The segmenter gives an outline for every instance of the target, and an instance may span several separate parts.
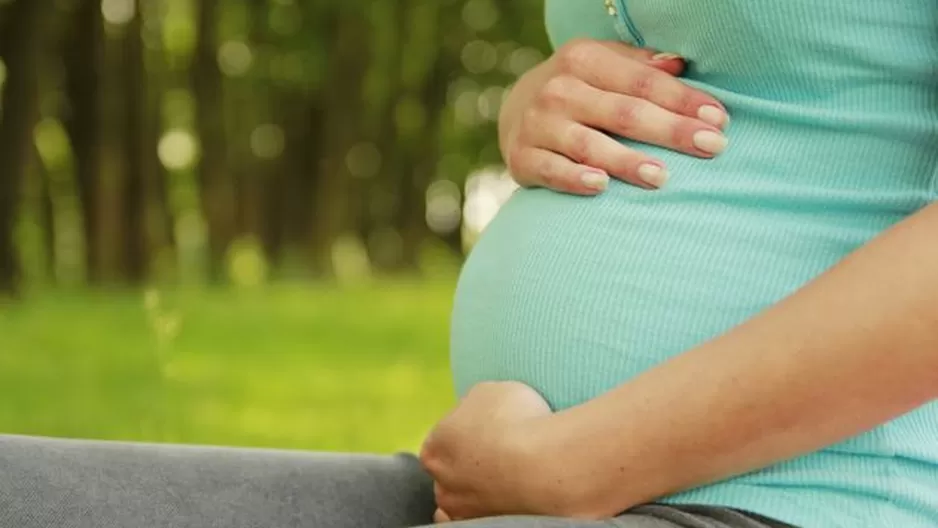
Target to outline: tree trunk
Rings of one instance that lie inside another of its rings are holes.
[[[251,138],[254,131],[259,125],[276,124],[269,108],[269,102],[271,91],[268,83],[243,78],[234,80],[227,85],[228,128],[234,143],[228,150],[229,175],[234,195],[235,232],[237,236],[261,237],[264,231],[263,220],[265,178],[278,166],[281,156],[274,158],[258,158],[251,144]]]
[[[145,0],[137,0],[137,12],[141,16],[144,27],[141,33],[149,37],[147,46],[141,47],[141,59],[145,76],[145,87],[141,89],[140,96],[144,102],[144,120],[141,141],[143,146],[141,152],[150,214],[148,218],[148,228],[151,237],[150,256],[161,251],[175,251],[176,247],[174,217],[169,197],[170,193],[167,171],[159,159],[157,147],[163,132],[162,115],[162,96],[167,84],[167,69],[165,51],[162,47],[162,2],[155,3]]]
[[[167,172],[158,157],[157,146],[163,131],[161,121],[160,97],[156,87],[160,85],[151,77],[146,112],[146,131],[142,141],[145,147],[142,153],[146,179],[149,210],[153,212],[149,219],[148,227],[151,237],[150,256],[161,251],[175,252],[176,248],[175,225],[174,215],[170,201],[170,186]]]
[[[283,101],[284,108],[291,108],[295,102],[302,108],[295,116],[284,116],[288,139],[286,155],[283,160],[279,189],[270,188],[269,207],[281,209],[275,213],[279,221],[279,230],[282,245],[281,252],[306,255],[308,262],[313,263],[314,271],[325,271],[314,264],[320,260],[315,257],[323,255],[317,245],[310,246],[309,242],[322,234],[317,232],[318,213],[321,203],[317,198],[320,191],[320,181],[324,176],[324,158],[327,154],[325,130],[322,124],[327,114],[321,96],[308,95],[301,101]]]
[[[331,86],[324,100],[325,116],[322,122],[321,136],[323,141],[323,152],[327,157],[323,160],[314,194],[313,259],[313,270],[324,275],[333,275],[332,250],[337,240],[349,226],[349,203],[352,198],[349,193],[349,184],[352,177],[347,165],[346,158],[349,151],[361,138],[361,102],[362,82],[369,58],[361,52],[363,35],[370,34],[360,13],[347,6],[336,8],[340,11],[330,49],[330,72]]]
[[[101,283],[105,277],[104,263],[105,257],[101,213],[103,208],[101,190],[103,147],[103,131],[101,93],[102,86],[101,77],[104,48],[103,22],[100,11],[100,3],[96,0],[82,0],[74,16],[69,43],[64,48],[66,71],[66,87],[70,111],[64,121],[75,158],[75,179],[82,208],[83,234],[85,249],[85,272],[88,281],[93,284]]]
[[[224,279],[225,254],[234,237],[236,226],[234,192],[231,179],[227,177],[226,154],[226,143],[222,97],[222,79],[216,57],[217,49],[217,33],[216,29],[219,0],[200,0],[199,5],[197,27],[198,34],[192,76],[192,82],[196,103],[197,132],[201,149],[201,157],[198,169],[202,210],[207,225],[208,239],[209,278],[216,283]]]
[[[123,135],[125,169],[121,179],[123,242],[121,246],[123,275],[130,284],[141,284],[146,280],[150,261],[149,229],[147,223],[149,202],[147,194],[148,182],[153,176],[148,174],[149,168],[146,158],[146,152],[154,147],[147,129],[147,111],[148,95],[142,30],[141,0],[136,0],[135,16],[124,29],[123,44],[123,65],[122,80],[124,96]]]
[[[52,195],[52,176],[49,169],[45,164],[37,149],[33,148],[34,172],[37,183],[38,218],[42,241],[43,259],[46,284],[55,284],[57,275],[56,270],[57,261],[55,219],[55,210]]]
[[[399,172],[397,193],[400,197],[400,206],[397,211],[395,223],[401,235],[402,247],[401,269],[407,271],[419,270],[420,247],[431,234],[426,222],[426,190],[434,178],[438,159],[441,130],[441,116],[445,106],[449,67],[444,55],[436,49],[427,51],[425,58],[429,67],[419,81],[407,87],[409,95],[423,103],[425,109],[423,127],[397,139],[400,152],[399,164],[396,168]],[[419,17],[427,14],[420,10],[433,9],[429,16],[436,24],[432,27],[439,29],[443,12],[438,6],[429,6],[417,0],[411,0],[412,18],[410,24],[419,23]],[[437,40],[437,32],[422,35],[428,42]]]
[[[403,78],[406,39],[410,14],[410,4],[404,1],[384,4],[374,7],[384,10],[382,19],[386,21],[379,30],[383,41],[375,46],[380,49],[380,60],[374,60],[372,65],[384,81],[384,96],[374,112],[379,118],[369,131],[382,158],[379,173],[368,182],[362,182],[363,191],[357,199],[361,201],[366,214],[364,230],[370,235],[379,229],[392,226],[396,229],[395,221],[402,197],[398,189],[406,161],[398,133],[396,114],[398,105],[404,93]],[[383,271],[395,271],[401,267],[401,247],[379,247],[369,244],[369,257],[376,268]],[[372,204],[381,204],[376,209]]]
[[[53,0],[17,0],[10,8],[7,31],[0,38],[0,47],[7,70],[7,77],[2,96],[3,115],[0,124],[0,294],[17,294],[21,272],[14,240],[14,234],[22,188],[29,159],[33,152],[33,128],[38,117],[39,65],[42,59],[42,48],[48,23],[54,12]]]

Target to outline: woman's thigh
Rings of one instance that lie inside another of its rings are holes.
[[[651,505],[638,508],[614,519],[597,521],[525,516],[482,519],[450,524],[450,528],[796,528],[775,521],[725,508],[704,506],[678,506]]]
[[[431,480],[422,472],[416,459],[410,455],[386,456],[340,455],[282,451],[147,445],[8,436],[0,436],[0,528],[197,528],[217,527],[232,528],[364,528],[416,526],[429,523],[434,509]]]

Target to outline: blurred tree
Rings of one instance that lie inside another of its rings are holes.
[[[49,170],[45,165],[40,154],[33,144],[33,158],[36,168],[34,172],[38,185],[38,219],[42,238],[41,245],[43,249],[45,267],[42,271],[43,278],[50,284],[55,284],[56,280],[56,259],[57,261],[55,218],[55,207],[52,196],[53,178]]]
[[[145,185],[146,207],[145,231],[149,239],[146,257],[150,261],[161,251],[169,251],[170,256],[175,249],[174,218],[169,200],[169,186],[167,171],[158,158],[158,144],[163,132],[161,106],[166,87],[165,79],[167,67],[161,35],[165,6],[164,0],[136,0],[135,12],[139,29],[134,56],[139,65],[137,76],[140,83],[137,96],[139,106],[127,104],[132,108],[136,107],[140,113],[140,120],[136,143],[140,153],[140,165]],[[144,269],[148,270],[150,262],[144,262]]]
[[[217,59],[218,45],[217,28],[220,4],[218,0],[198,0],[197,5],[197,37],[192,74],[192,84],[196,108],[197,135],[200,148],[200,157],[198,170],[202,212],[207,224],[209,271],[211,281],[220,281],[224,279],[224,266],[226,251],[234,239],[236,231],[235,198],[227,164],[222,78]]]
[[[80,257],[89,285],[120,283],[134,285],[175,276],[206,278],[220,283],[256,257],[279,275],[330,277],[350,266],[363,272],[419,272],[427,242],[440,243],[461,256],[462,185],[472,172],[500,162],[495,123],[504,91],[514,78],[542,58],[546,45],[540,19],[542,0],[503,3],[492,0],[320,0],[0,0],[0,51],[4,58],[3,135],[0,187],[0,282],[15,283],[16,246],[28,249],[30,267],[41,261],[32,254],[40,251],[52,268],[80,277],[80,270],[70,271]],[[36,135],[42,162],[30,170],[30,138],[41,101],[42,127]],[[57,57],[41,52],[43,34],[60,43]],[[44,62],[48,80],[37,83],[33,65]],[[68,23],[34,32],[56,16]],[[17,221],[29,228],[19,231],[22,241],[13,243]]]
[[[361,116],[362,84],[368,65],[368,55],[362,52],[363,45],[367,49],[371,32],[361,10],[368,5],[366,1],[340,3],[333,8],[337,11],[334,21],[334,29],[327,44],[329,63],[329,88],[325,91],[323,105],[326,111],[319,124],[324,156],[317,180],[312,209],[314,270],[321,274],[329,274],[333,271],[332,248],[349,224],[350,183],[356,176],[350,172],[347,160],[348,154],[361,139]]]
[[[391,121],[395,126],[394,138],[397,144],[387,146],[396,153],[392,167],[398,183],[396,193],[400,200],[394,220],[401,237],[401,256],[399,264],[403,269],[417,269],[420,245],[429,235],[426,219],[426,204],[425,191],[434,178],[439,155],[440,118],[444,107],[451,62],[443,55],[438,45],[427,45],[439,41],[443,30],[451,28],[452,11],[446,12],[438,3],[411,0],[400,7],[406,10],[400,30],[400,53],[404,58],[397,73],[399,92]]]
[[[123,178],[122,199],[123,249],[122,268],[129,282],[139,284],[147,278],[150,259],[150,231],[148,227],[148,215],[150,203],[148,192],[151,183],[158,175],[154,169],[153,157],[147,155],[156,148],[155,138],[151,134],[152,129],[149,125],[149,79],[145,68],[146,60],[143,39],[143,0],[132,0],[133,15],[123,29],[122,42],[123,46],[122,87],[124,98],[124,129],[125,168]]]
[[[0,294],[16,294],[21,273],[18,260],[14,234],[20,196],[28,165],[34,153],[32,134],[39,112],[39,71],[43,48],[51,22],[49,14],[54,13],[52,0],[15,1],[5,16],[3,29],[0,35],[0,52],[6,71],[1,103],[3,113],[0,122]]]
[[[77,0],[78,4],[72,19],[73,23],[68,29],[69,35],[63,48],[66,78],[66,94],[69,100],[68,111],[64,118],[64,125],[69,137],[75,160],[75,178],[82,211],[82,231],[84,240],[85,270],[87,279],[94,285],[105,280],[105,250],[106,234],[103,211],[108,206],[102,193],[102,168],[104,153],[102,109],[102,70],[105,37],[100,0]]]

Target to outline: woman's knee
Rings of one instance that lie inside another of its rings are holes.
[[[102,525],[150,527],[223,525],[234,528],[253,526],[328,526],[332,527],[401,526],[425,524],[433,517],[432,483],[415,458],[409,455],[387,456],[347,455],[287,451],[134,444],[0,436],[0,509],[7,517],[0,516],[0,528],[26,528],[55,526],[60,516],[78,514],[88,527]]]

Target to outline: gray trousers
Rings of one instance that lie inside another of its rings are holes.
[[[386,456],[337,455],[279,451],[169,446],[65,440],[0,435],[0,528],[404,528],[431,524],[434,507],[431,481],[413,456]],[[606,521],[593,522],[537,517],[506,517],[455,523],[449,526],[464,528],[780,528],[786,525],[725,509],[706,507],[673,507],[650,505]]]

